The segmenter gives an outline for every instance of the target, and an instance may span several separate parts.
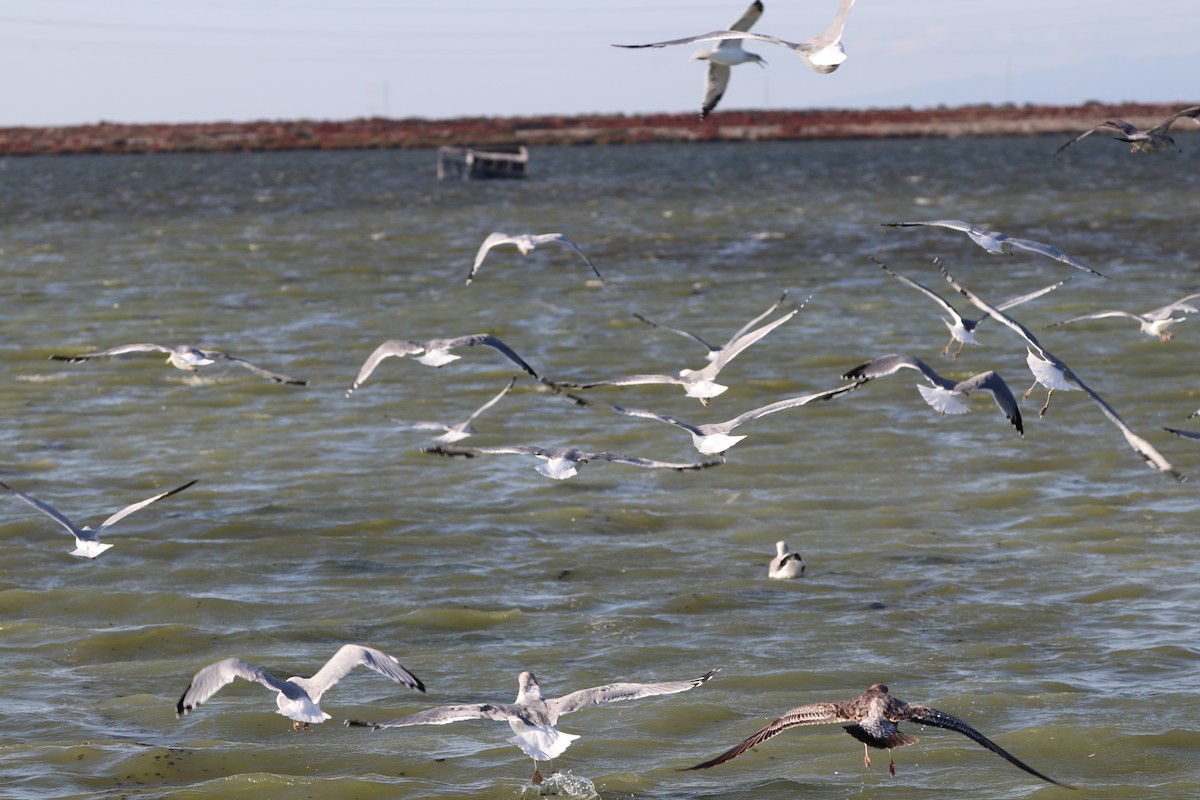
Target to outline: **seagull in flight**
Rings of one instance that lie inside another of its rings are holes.
[[[75,548],[70,555],[94,559],[114,545],[100,542],[100,534],[112,525],[129,515],[158,500],[182,491],[198,481],[193,480],[183,485],[130,505],[110,516],[95,529],[88,525],[78,527],[66,516],[48,504],[20,491],[0,482],[0,486],[57,522],[75,537]]]
[[[1167,328],[1177,322],[1184,321],[1186,317],[1174,317],[1173,313],[1190,314],[1200,313],[1200,309],[1188,302],[1200,298],[1200,294],[1191,294],[1169,304],[1140,314],[1119,310],[1106,310],[1083,315],[1051,324],[1045,327],[1054,327],[1088,320],[1119,317],[1130,319],[1139,323],[1139,332],[1151,336],[1156,336],[1164,343],[1172,340],[1175,336]]]
[[[806,566],[801,554],[791,551],[786,542],[781,540],[776,543],[777,554],[770,562],[768,568],[768,577],[772,579],[791,579],[799,577],[804,573]]]
[[[965,414],[969,409],[961,398],[976,390],[988,391],[992,394],[997,406],[1023,437],[1023,423],[1017,402],[1006,382],[994,370],[980,373],[964,381],[956,382],[940,375],[924,362],[910,355],[890,354],[873,359],[846,372],[842,377],[864,383],[873,379],[894,374],[904,368],[918,370],[932,386],[916,385],[927,403],[941,414]]]
[[[788,295],[788,291],[784,290],[779,299],[764,311],[741,327],[722,345],[713,345],[698,335],[691,332],[667,326],[650,320],[638,313],[632,314],[636,319],[652,327],[667,331],[695,341],[707,350],[706,357],[710,362],[716,359],[726,349],[730,347],[757,324],[770,315],[782,304]],[[801,309],[807,304],[807,300],[796,308]]]
[[[169,354],[165,362],[180,370],[196,372],[199,367],[219,362],[230,363],[248,370],[257,375],[277,383],[304,386],[308,384],[308,380],[300,380],[266,370],[242,358],[221,351],[185,345],[171,347],[152,343],[136,343],[123,345],[101,351],[76,355],[51,355],[50,359],[72,363],[80,363],[94,358],[114,356],[129,353],[158,352]]]
[[[745,63],[757,63],[761,68],[767,63],[760,55],[743,50],[741,39],[721,39],[713,49],[702,49],[691,57],[696,60],[708,60],[705,93],[700,114],[701,120],[714,110],[726,91],[730,79],[731,67]],[[729,26],[730,31],[748,31],[757,21],[765,9],[761,0],[755,0],[736,21]]]
[[[747,436],[743,435],[731,436],[730,432],[744,423],[781,411],[806,405],[812,402],[829,400],[855,390],[861,382],[855,382],[830,390],[782,400],[751,410],[724,422],[693,425],[677,418],[643,409],[631,409],[608,403],[613,412],[627,416],[656,420],[682,429],[691,434],[694,446],[700,453],[720,455]]]
[[[841,41],[847,16],[855,0],[842,0],[829,28],[822,33],[798,43],[785,40],[774,36],[741,30],[715,31],[701,35],[653,43],[632,45],[612,45],[618,47],[634,49],[643,48],[658,48],[712,40],[722,41],[750,39],[783,46],[798,54],[813,71],[826,74],[835,71],[848,57]]]
[[[549,243],[559,243],[572,249],[592,270],[602,284],[603,278],[599,271],[578,246],[561,233],[525,234],[511,236],[501,232],[493,232],[483,242],[477,253],[472,267],[465,281],[465,285],[470,285],[483,262],[492,248],[503,245],[514,245],[525,256],[539,245]]]
[[[347,398],[367,380],[381,361],[389,357],[417,356],[416,361],[429,366],[440,367],[462,357],[448,351],[462,347],[485,346],[495,349],[536,379],[541,380],[537,372],[501,340],[489,334],[474,334],[455,338],[432,339],[427,341],[388,340],[379,345],[366,360],[346,393]]]
[[[276,692],[277,713],[293,720],[293,730],[307,729],[311,723],[321,723],[331,717],[318,707],[323,695],[356,667],[364,666],[406,687],[425,693],[424,684],[392,656],[376,649],[356,644],[344,644],[317,673],[309,678],[294,676],[282,681],[261,668],[238,658],[228,658],[209,665],[197,672],[176,705],[177,717],[182,717],[209,699],[218,691],[238,678],[258,683]]]
[[[689,769],[701,769],[713,767],[727,762],[792,727],[828,723],[851,723],[843,726],[847,733],[864,744],[864,764],[870,766],[869,747],[889,750],[889,773],[894,776],[895,770],[891,752],[894,748],[915,744],[920,740],[899,730],[898,723],[909,721],[917,724],[955,731],[994,753],[1025,772],[1049,783],[1067,788],[1074,788],[1053,779],[1029,766],[986,737],[972,726],[957,717],[924,705],[908,703],[891,696],[886,685],[874,684],[857,697],[845,702],[818,702],[795,707],[733,748],[710,760]]]
[[[434,441],[452,443],[467,438],[475,432],[471,423],[484,412],[493,406],[509,393],[517,377],[513,377],[500,392],[471,414],[466,420],[456,423],[451,423],[428,421],[406,421],[388,416],[391,420],[401,427],[407,430],[439,430],[444,432],[440,435],[433,437]]]
[[[572,388],[587,389],[603,385],[673,384],[683,386],[686,396],[699,399],[706,407],[710,399],[726,391],[728,386],[717,383],[715,379],[721,370],[744,350],[793,317],[799,310],[794,309],[783,316],[757,329],[744,334],[722,348],[717,356],[705,367],[698,370],[684,369],[676,376],[653,374],[642,374],[586,383],[571,383],[553,382],[552,387],[562,389]]]
[[[951,339],[940,354],[946,357],[955,341],[959,342],[959,347],[950,358],[957,359],[966,344],[978,345],[974,332],[980,323],[989,317],[985,316],[977,320],[965,318],[942,297],[927,287],[891,269],[871,256],[871,260],[900,282],[919,291],[936,302],[954,321],[943,319],[944,323],[950,331]],[[1003,310],[1035,299],[1060,287],[1071,279],[1064,280],[1030,293],[1009,299],[997,305],[998,309]],[[934,258],[934,264],[941,264],[940,259]]]
[[[1167,132],[1171,125],[1180,118],[1187,117],[1200,123],[1200,106],[1194,106],[1176,112],[1149,129],[1143,130],[1126,121],[1118,119],[1110,119],[1090,129],[1070,140],[1055,151],[1054,156],[1058,155],[1075,143],[1097,131],[1112,130],[1120,132],[1111,138],[1131,144],[1130,153],[1152,153],[1170,149],[1182,152],[1173,139]]]
[[[576,475],[579,467],[591,461],[599,460],[646,468],[673,469],[679,471],[692,471],[704,469],[725,463],[719,460],[691,463],[679,463],[659,461],[605,451],[601,452],[584,451],[577,448],[562,448],[550,449],[527,445],[468,448],[454,448],[439,446],[423,448],[424,453],[453,457],[473,458],[479,455],[510,454],[535,456],[545,462],[535,465],[536,471],[545,476],[557,480],[566,480]]]
[[[1108,277],[1054,246],[1032,240],[1014,237],[998,231],[984,229],[970,223],[959,220],[934,220],[932,221],[886,222],[881,225],[892,227],[937,226],[965,233],[978,245],[988,252],[994,254],[1010,254],[1013,248],[1024,250],[1040,254],[1102,278]]]
[[[508,740],[534,760],[533,784],[541,784],[542,777],[538,768],[538,761],[550,761],[560,755],[580,736],[559,731],[557,726],[560,716],[578,711],[589,706],[678,693],[693,689],[708,681],[719,669],[714,669],[695,679],[656,683],[614,683],[573,692],[557,698],[546,698],[534,674],[526,670],[518,675],[518,693],[514,703],[490,703],[441,706],[399,718],[381,722],[347,720],[345,725],[377,729],[423,725],[441,725],[464,720],[485,719],[507,722],[515,735]]]
[[[1130,448],[1145,460],[1149,466],[1159,470],[1182,482],[1187,478],[1177,471],[1150,443],[1138,436],[1111,406],[1084,382],[1065,362],[1043,347],[1031,331],[1019,322],[986,302],[965,287],[941,265],[941,271],[947,282],[974,305],[1017,333],[1027,343],[1027,363],[1036,381],[1025,394],[1026,398],[1039,383],[1049,390],[1045,406],[1041,410],[1040,417],[1045,415],[1049,405],[1050,397],[1055,390],[1080,389],[1099,407],[1101,411],[1121,432]]]

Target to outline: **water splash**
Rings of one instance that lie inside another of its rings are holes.
[[[523,786],[521,793],[521,798],[531,798],[543,796],[554,796],[587,799],[600,797],[593,782],[586,778],[573,775],[569,770],[564,772],[555,772],[545,777],[540,784],[529,783]]]

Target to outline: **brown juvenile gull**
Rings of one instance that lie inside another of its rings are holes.
[[[569,479],[577,474],[578,467],[594,459],[646,468],[673,469],[679,471],[692,471],[704,469],[722,464],[721,460],[687,463],[665,462],[610,452],[591,452],[573,448],[548,449],[529,445],[486,447],[469,448],[463,447],[454,448],[441,446],[422,448],[422,452],[449,457],[460,457],[471,458],[479,455],[506,454],[529,455],[543,460],[535,466],[536,471],[545,476],[557,480]]]
[[[1131,144],[1130,153],[1152,153],[1170,149],[1181,152],[1174,140],[1167,132],[1170,127],[1177,119],[1188,117],[1200,123],[1200,106],[1194,106],[1176,112],[1149,129],[1143,130],[1126,121],[1119,119],[1108,119],[1070,140],[1055,151],[1055,157],[1075,143],[1097,131],[1106,130],[1119,131],[1113,138]]]
[[[966,233],[970,239],[989,253],[1010,255],[1013,248],[1024,250],[1040,254],[1069,265],[1075,268],[1103,278],[1108,278],[1057,247],[1032,240],[1014,237],[999,231],[988,230],[960,220],[934,220],[930,221],[888,222],[880,224],[891,227],[935,226]]]
[[[966,344],[978,345],[974,332],[982,321],[988,319],[987,315],[977,320],[965,318],[941,296],[927,287],[891,269],[871,256],[872,261],[882,268],[887,273],[906,285],[918,290],[936,302],[954,321],[943,319],[944,323],[950,331],[951,339],[941,353],[945,357],[956,340],[960,346],[951,357],[957,359]],[[1033,292],[1009,299],[997,305],[998,309],[1003,310],[1035,299],[1060,287],[1070,280],[1069,278]],[[935,264],[941,264],[940,259],[934,259]]]
[[[363,383],[367,380],[381,361],[389,357],[417,356],[417,362],[438,368],[462,357],[448,352],[459,347],[486,346],[495,349],[536,379],[540,379],[539,375],[514,351],[498,338],[489,334],[474,334],[455,338],[432,339],[427,341],[388,340],[379,345],[367,358],[346,394],[347,398]]]
[[[1143,313],[1134,313],[1121,310],[1107,310],[1090,313],[1047,325],[1046,327],[1054,327],[1089,320],[1109,318],[1127,318],[1139,323],[1140,332],[1150,336],[1156,336],[1163,342],[1171,341],[1174,337],[1168,327],[1187,318],[1172,316],[1176,312],[1183,314],[1193,314],[1200,313],[1200,309],[1188,302],[1200,298],[1200,294],[1191,294],[1169,304]]]
[[[435,441],[450,443],[462,440],[472,435],[475,431],[471,423],[483,413],[500,401],[511,390],[516,380],[514,376],[500,392],[471,414],[467,419],[457,423],[450,423],[431,421],[407,421],[388,416],[399,426],[408,430],[439,430],[444,432],[432,438]]]
[[[242,358],[221,351],[184,345],[170,347],[151,343],[136,343],[123,345],[101,351],[76,355],[51,355],[50,359],[74,363],[80,363],[94,358],[113,356],[129,353],[156,352],[168,353],[167,363],[181,370],[195,372],[202,366],[210,365],[217,362],[234,364],[262,377],[277,383],[303,386],[308,384],[308,380],[300,380],[266,370]]]
[[[573,388],[586,389],[604,385],[670,384],[684,387],[686,396],[699,399],[702,404],[707,406],[709,399],[725,392],[729,388],[715,381],[720,371],[743,351],[795,315],[799,309],[794,309],[783,316],[755,330],[745,334],[724,348],[706,367],[697,370],[681,369],[678,376],[654,374],[642,374],[586,383],[567,383],[556,381],[550,385],[557,389]]]
[[[1031,331],[1022,324],[989,304],[964,287],[942,266],[941,271],[948,282],[974,305],[1014,331],[1027,343],[1027,362],[1036,381],[1025,394],[1026,398],[1039,383],[1049,389],[1045,406],[1041,409],[1040,416],[1045,416],[1053,391],[1061,389],[1080,389],[1099,407],[1102,412],[1120,431],[1131,449],[1145,460],[1149,466],[1164,472],[1181,482],[1187,480],[1151,444],[1137,435],[1112,407],[1099,395],[1083,382],[1067,364],[1043,347]]]
[[[535,761],[531,783],[540,783],[542,779],[538,766],[538,761],[550,761],[563,753],[580,736],[559,731],[557,725],[560,716],[578,711],[589,706],[684,692],[706,683],[719,669],[714,669],[693,680],[652,683],[615,683],[577,691],[557,698],[545,698],[535,675],[526,670],[518,676],[518,695],[513,703],[466,704],[442,706],[384,722],[346,721],[346,726],[367,727],[375,729],[431,724],[438,725],[473,719],[488,719],[507,722],[515,735],[507,739]]]
[[[802,556],[798,553],[791,551],[787,543],[781,540],[776,543],[777,555],[770,560],[768,567],[768,577],[774,579],[792,579],[798,577],[804,573],[806,566]]]
[[[636,319],[652,327],[668,331],[692,340],[707,349],[706,357],[710,362],[714,360],[726,349],[730,347],[757,324],[774,312],[784,301],[789,293],[785,289],[779,299],[764,311],[741,327],[722,345],[713,345],[695,333],[667,326],[650,320],[638,313],[632,314]],[[806,303],[802,303],[798,308],[803,308]]]
[[[608,404],[613,411],[622,415],[656,420],[682,429],[691,434],[694,446],[700,453],[720,455],[746,437],[745,435],[731,436],[730,432],[744,423],[781,411],[806,405],[813,402],[829,400],[857,389],[859,381],[826,391],[785,399],[748,411],[722,423],[691,424],[670,416],[643,409],[631,409],[612,404]]]
[[[311,723],[321,723],[331,717],[318,707],[323,694],[358,666],[364,666],[398,683],[421,692],[426,692],[423,683],[392,656],[376,649],[356,644],[344,644],[315,675],[308,678],[296,676],[283,680],[274,677],[261,668],[238,658],[228,658],[209,665],[197,672],[177,703],[177,716],[183,716],[202,704],[222,688],[238,678],[258,683],[276,692],[277,713],[293,720],[293,729],[308,728]]]
[[[1075,788],[1051,778],[1025,764],[961,719],[924,705],[907,703],[891,696],[886,685],[874,684],[861,695],[847,702],[818,702],[795,707],[736,746],[716,757],[688,769],[701,769],[716,766],[731,760],[782,732],[795,726],[831,723],[852,723],[843,727],[853,737],[864,744],[864,764],[870,766],[869,747],[889,750],[889,773],[894,776],[895,769],[891,754],[892,749],[918,743],[918,739],[899,731],[898,723],[907,721],[958,732],[1022,770],[1047,782],[1066,788]]]
[[[612,45],[624,48],[658,48],[712,40],[724,41],[750,39],[783,46],[791,50],[801,57],[809,68],[817,72],[827,74],[837,69],[848,58],[841,42],[846,18],[855,0],[842,0],[831,24],[824,32],[798,43],[785,40],[774,36],[741,30],[714,31],[706,34],[653,43],[632,45]]]
[[[471,284],[476,274],[490,250],[497,246],[510,244],[515,246],[525,256],[539,245],[553,242],[562,244],[573,250],[593,271],[602,283],[603,278],[595,266],[576,244],[560,233],[532,234],[524,234],[512,236],[501,232],[493,232],[484,241],[478,251],[471,269],[465,280],[465,284]]]
[[[158,500],[182,491],[198,481],[193,480],[183,485],[130,505],[110,516],[94,529],[89,525],[77,527],[63,514],[48,504],[20,491],[0,482],[0,486],[57,522],[75,537],[76,550],[71,551],[71,555],[94,559],[114,545],[99,542],[99,537],[107,528],[129,515]]]
[[[970,408],[960,399],[976,390],[988,391],[992,394],[997,406],[1023,437],[1023,423],[1017,402],[1006,382],[994,371],[983,372],[965,380],[957,382],[941,376],[924,362],[914,356],[899,354],[890,354],[873,359],[846,372],[842,377],[864,383],[876,378],[894,374],[903,368],[918,370],[932,386],[916,385],[927,403],[941,414],[965,414]]]

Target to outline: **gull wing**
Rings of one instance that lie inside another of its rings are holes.
[[[775,311],[787,298],[789,292],[786,288],[781,294],[779,299],[764,311],[738,329],[720,349],[730,346],[749,331],[756,325]],[[803,308],[807,300],[797,308]]]
[[[1168,128],[1178,119],[1182,117],[1189,117],[1200,123],[1200,106],[1194,106],[1176,112],[1147,131],[1153,133],[1165,133]]]
[[[1069,281],[1070,277],[1063,280],[1037,290],[1026,294],[1011,298],[1003,302],[996,305],[997,309],[1002,311],[1030,301],[1057,289]]]
[[[542,244],[553,242],[562,244],[573,250],[592,270],[600,281],[603,282],[603,277],[595,266],[582,250],[572,241],[561,233],[549,233],[545,234],[538,234],[531,237],[536,244]]]
[[[1060,326],[1089,320],[1109,318],[1127,318],[1139,322],[1143,321],[1141,316],[1129,312],[1118,310],[1108,310],[1104,311],[1095,312],[1052,323],[1046,326],[1047,328]]]
[[[243,358],[219,351],[209,350],[199,351],[206,357],[218,361],[228,361],[259,376],[277,383],[292,385],[306,386],[309,381],[292,378],[288,376],[266,370]]]
[[[48,504],[20,491],[0,481],[0,486],[51,518],[65,528],[72,534],[78,538],[85,539],[96,539],[96,531],[84,531],[77,527],[63,514]]]
[[[388,357],[402,357],[424,352],[425,348],[422,343],[403,340],[387,340],[378,346],[368,357],[360,369],[351,386],[346,392],[346,397],[350,396],[359,386],[367,380],[381,361]]]
[[[198,481],[197,479],[171,490],[163,492],[142,501],[130,505],[115,513],[98,526],[96,530],[97,534],[129,515],[154,502],[165,497],[178,493],[188,488]]]
[[[601,452],[584,454],[584,460],[603,460],[613,463],[621,463],[644,468],[658,468],[673,469],[679,471],[696,471],[723,464],[723,460],[688,463],[670,462],[661,461],[603,451]]]
[[[823,32],[806,40],[793,48],[810,57],[815,65],[830,68],[836,68],[846,57],[844,49],[840,43],[844,30],[845,20],[855,0],[842,0],[830,26]]]
[[[698,343],[702,346],[708,349],[710,353],[717,353],[721,348],[711,344],[699,336],[693,333],[654,322],[635,312],[633,316],[640,321],[652,327],[664,330],[690,339]]]
[[[886,222],[881,224],[888,227],[902,227],[931,226],[942,227],[958,231],[969,234],[982,232],[983,230],[972,224],[959,220],[947,220],[914,221],[900,222]]]
[[[1193,431],[1189,431],[1167,427],[1163,426],[1163,430],[1184,438],[1200,440],[1200,432]],[[1189,419],[1197,415],[1193,414],[1188,417]]]
[[[1003,241],[1013,247],[1044,255],[1058,261],[1069,265],[1075,268],[1103,278],[1109,277],[1097,271],[1060,249],[1048,244],[1032,240],[1007,236]]]
[[[101,351],[70,356],[62,355],[51,355],[50,359],[75,363],[84,361],[93,358],[111,356],[134,352],[160,352],[171,353],[172,349],[162,345],[150,343],[136,343],[132,344],[121,345]]]
[[[705,87],[705,91],[700,114],[701,119],[706,118],[716,107],[726,91],[731,75],[731,66],[710,61],[707,68]],[[722,42],[720,46],[725,46],[728,42]]]
[[[841,378],[862,383],[881,377],[893,374],[904,368],[917,370],[931,383],[944,389],[952,390],[956,383],[941,376],[927,364],[914,356],[903,354],[888,354],[873,359],[850,370],[843,374]]]
[[[547,700],[547,705],[553,714],[558,715],[572,713],[588,706],[643,698],[653,696],[680,693],[697,687],[706,682],[720,670],[714,669],[695,679],[680,681],[653,683],[614,683],[573,692],[561,697]]]
[[[688,768],[692,770],[710,768],[727,762],[788,729],[796,726],[854,721],[854,717],[847,716],[842,703],[822,702],[804,705],[793,708],[737,745],[712,759]]]
[[[995,371],[988,371],[974,376],[955,385],[953,391],[966,395],[978,389],[990,392],[997,406],[1023,437],[1023,423],[1018,403],[1009,386]]]
[[[724,366],[734,359],[743,351],[764,337],[776,328],[789,320],[798,313],[798,309],[794,309],[770,323],[743,335],[725,345],[717,357],[704,368],[697,371],[702,379],[713,380]]]
[[[660,414],[646,409],[632,408],[627,408],[612,404],[607,404],[614,412],[627,416],[655,420],[678,427],[696,436],[703,435],[699,427],[692,425],[673,416]]]
[[[1200,313],[1196,307],[1188,302],[1200,298],[1200,294],[1191,294],[1174,302],[1148,312],[1142,315],[1145,319],[1152,321],[1164,320],[1176,311],[1193,314]]]
[[[860,380],[853,383],[844,385],[833,389],[807,395],[784,399],[761,407],[750,410],[724,422],[698,426],[702,433],[709,434],[716,432],[727,433],[746,422],[788,409],[803,406],[813,402],[829,400],[856,390],[861,384]]]
[[[529,365],[513,350],[501,340],[490,334],[474,334],[452,339],[437,341],[439,349],[452,349],[460,347],[479,346],[487,346],[499,352],[536,379],[540,379],[538,373]],[[431,341],[428,345],[434,345]]]
[[[319,671],[310,678],[294,678],[293,680],[304,688],[314,703],[319,703],[322,695],[342,678],[358,666],[364,666],[392,680],[410,688],[423,692],[425,688],[423,683],[392,656],[376,649],[355,644],[346,644],[341,647]]]
[[[942,266],[941,271],[948,282],[974,305],[1014,331],[1026,341],[1031,350],[1036,350],[1037,354],[1054,365],[1092,399],[1105,415],[1121,432],[1130,447],[1151,466],[1182,482],[1187,478],[1179,472],[1148,442],[1137,435],[1107,402],[1081,380],[1066,363],[1042,347],[1034,335],[1023,325],[978,297],[963,286]]]
[[[508,394],[514,385],[517,378],[514,376],[499,393],[490,399],[475,411],[465,420],[465,424],[469,424],[486,411],[492,407]]]
[[[437,707],[388,721],[374,722],[347,720],[345,724],[349,726],[377,729],[421,725],[441,725],[460,721],[476,719],[487,719],[505,721],[512,719],[530,723],[524,710],[514,704],[460,704]]]
[[[1074,788],[1053,779],[1039,772],[1021,761],[962,720],[952,715],[924,706],[907,704],[907,714],[909,719],[920,724],[956,731],[999,756],[1020,769],[1047,782],[1067,788]]]
[[[764,10],[764,6],[761,0],[754,0],[737,20],[730,24],[728,29],[732,31],[748,31],[758,20],[761,16]]]
[[[228,658],[207,666],[196,673],[191,682],[177,703],[176,709],[178,717],[186,714],[205,702],[219,690],[238,678],[258,683],[268,688],[281,692],[290,699],[297,699],[302,696],[302,690],[294,684],[277,679],[258,667],[238,658]]]
[[[884,264],[871,256],[871,260],[887,273],[901,282],[921,292],[938,304],[945,312],[952,316],[959,325],[963,325],[963,318],[947,301],[931,289],[901,274],[894,271]]]
[[[1112,123],[1115,122],[1121,123],[1124,121],[1116,120],[1111,120],[1100,124],[1078,135],[1058,148],[1053,155],[1055,157],[1079,141],[1102,129],[1114,127]],[[1122,123],[1126,126],[1130,123]]]
[[[515,244],[516,240],[507,234],[500,232],[493,232],[487,236],[477,252],[473,265],[464,282],[469,285],[472,281],[476,273],[486,257],[491,248],[501,244],[510,243]]]

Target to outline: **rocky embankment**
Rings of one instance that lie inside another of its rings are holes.
[[[343,121],[262,121],[235,123],[133,124],[108,123],[62,127],[0,127],[0,155],[253,151],[312,149],[371,149],[523,143],[529,145],[631,144],[657,142],[899,137],[946,137],[1024,134],[1072,134],[1115,116],[1148,127],[1186,104],[1180,103],[1059,106],[974,106],[954,108],[719,112],[701,122],[695,114],[605,115],[458,118],[441,120],[368,118]]]

